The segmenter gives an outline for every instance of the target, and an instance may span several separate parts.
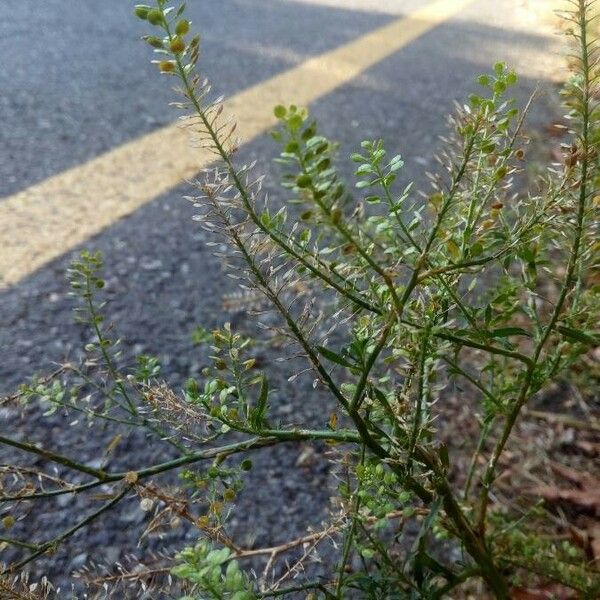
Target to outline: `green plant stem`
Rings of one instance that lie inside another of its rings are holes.
[[[328,372],[322,364],[318,356],[306,338],[295,320],[281,301],[276,292],[273,291],[266,278],[250,255],[235,228],[229,223],[225,214],[221,212],[221,216],[224,220],[228,228],[232,239],[239,250],[260,287],[278,310],[285,320],[288,327],[306,354],[310,362],[325,384],[344,408],[348,409],[348,401],[333,380]],[[220,211],[218,205],[214,207]]]
[[[225,149],[218,136],[213,126],[209,121],[197,98],[192,85],[181,61],[180,55],[176,55],[176,61],[178,72],[185,89],[185,94],[199,117],[211,140],[218,155],[222,159],[233,182],[240,195],[246,211],[255,226],[286,252],[311,272],[341,294],[351,300],[356,304],[368,310],[380,312],[375,306],[336,282],[327,275],[318,269],[297,252],[283,239],[262,223],[253,206],[250,194],[242,182],[229,154]],[[168,22],[165,27],[169,40],[173,39]]]
[[[389,320],[380,334],[379,339],[375,347],[369,356],[365,365],[362,371],[361,376],[356,386],[356,389],[350,404],[349,409],[349,413],[356,413],[359,409],[363,398],[369,375],[375,363],[386,343],[394,324],[394,320]]]
[[[66,539],[96,519],[104,513],[109,510],[122,500],[129,490],[126,488],[107,503],[80,521],[72,527],[66,530],[54,538],[39,545],[37,550],[32,553],[24,559],[17,563],[13,564],[9,567],[10,570],[18,572],[26,565],[48,551],[57,547]]]
[[[0,443],[6,445],[23,450],[31,454],[37,455],[56,464],[60,464],[76,471],[90,475],[101,481],[105,481],[107,476],[106,472],[100,469],[89,467],[84,464],[52,451],[43,449],[33,444],[16,440],[0,435]]]
[[[431,600],[442,600],[447,597],[448,593],[466,581],[474,577],[481,576],[481,571],[479,567],[468,569],[455,576],[445,585],[433,593]]]
[[[481,343],[438,329],[434,329],[432,333],[436,337],[460,344],[466,346],[474,348],[490,353],[510,357],[524,363],[531,368],[532,366],[532,359],[521,353],[509,350],[488,344]]]
[[[17,547],[26,549],[31,550],[38,550],[38,544],[26,542],[17,539],[2,537],[0,537],[0,544],[3,543]]]
[[[464,500],[468,499],[476,467],[477,467],[477,461],[484,447],[494,422],[494,415],[485,418],[482,425],[476,449],[472,456],[463,494],[463,498]]]
[[[121,407],[135,417],[139,416],[139,412],[127,390],[119,373],[110,355],[106,349],[107,341],[102,332],[99,326],[99,316],[93,301],[93,294],[89,275],[86,277],[86,290],[85,297],[92,326],[98,342],[98,346],[102,357],[111,377],[115,382],[117,387],[127,404],[127,408],[119,403]],[[141,418],[141,425],[154,433],[178,450],[183,452],[187,451],[185,445],[180,443],[167,434],[161,427],[157,426],[145,418]]]
[[[205,460],[211,460],[218,456],[222,457],[287,442],[295,442],[315,440],[330,440],[341,442],[358,443],[362,439],[356,432],[341,430],[337,431],[296,429],[297,430],[283,430],[269,429],[264,432],[264,437],[257,437],[227,445],[215,447],[185,455],[172,460],[157,464],[138,470],[133,469],[129,471],[113,473],[90,468],[61,455],[40,449],[35,446],[0,436],[0,442],[41,456],[53,462],[67,466],[73,469],[94,476],[97,481],[90,482],[73,488],[49,491],[36,494],[0,497],[0,502],[50,497],[56,495],[78,492],[107,483],[123,480],[134,472],[139,480],[184,466]]]
[[[328,594],[327,598],[336,598],[328,592],[323,584],[319,582],[310,582],[302,585],[292,586],[265,592],[260,592],[258,596],[260,598],[267,598],[283,596],[297,592],[307,591],[313,589],[321,591]]]
[[[383,189],[385,197],[391,210],[394,205],[394,200],[389,187],[386,182],[384,174],[378,163],[375,169],[377,177],[381,183],[381,188]],[[411,244],[418,252],[422,251],[421,247],[411,234],[401,217],[398,210],[392,210],[395,218],[403,233]]]
[[[378,264],[360,242],[344,224],[340,219],[337,220],[332,218],[332,210],[319,198],[311,177],[311,184],[310,188],[314,201],[320,209],[327,217],[333,226],[348,243],[352,244],[360,255],[371,268],[376,273],[383,279],[390,293],[395,308],[398,313],[398,318],[401,318],[402,311],[396,289],[392,278],[386,270]],[[306,166],[299,153],[298,158],[303,174],[310,176]]]
[[[441,497],[446,514],[453,524],[456,534],[463,543],[467,551],[481,569],[482,577],[499,600],[506,600],[510,597],[506,580],[496,565],[489,550],[486,546],[484,538],[475,530],[463,512],[451,488],[444,471],[437,458],[433,456],[425,449],[417,445],[414,452],[416,458],[432,471],[431,481],[434,488]]]
[[[351,511],[351,522],[350,527],[345,536],[341,560],[338,569],[338,577],[335,590],[335,596],[341,600],[343,600],[342,591],[343,591],[344,575],[345,569],[351,554],[352,549],[352,545],[356,531],[358,515],[361,504],[361,500],[359,494],[361,487],[359,479],[356,488],[354,502]],[[359,465],[363,465],[366,453],[364,444],[360,452]]]
[[[426,360],[428,355],[427,350],[430,342],[431,328],[431,322],[428,320],[425,330],[422,341],[421,349],[418,366],[418,376],[417,395],[414,419],[409,442],[409,447],[408,451],[409,457],[409,469],[412,462],[413,452],[418,440],[422,421],[422,414],[424,409],[425,397]]]
[[[137,416],[137,409],[132,401],[112,360],[106,349],[107,342],[98,324],[98,315],[93,300],[93,294],[90,282],[90,277],[87,275],[85,280],[86,290],[85,297],[90,317],[90,322],[96,336],[101,355],[110,374],[126,402],[130,413]]]

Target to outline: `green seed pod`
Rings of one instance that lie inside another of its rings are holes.
[[[249,459],[244,459],[241,463],[241,469],[244,471],[250,471],[252,468],[252,461]]]
[[[306,174],[301,174],[296,180],[296,185],[300,188],[306,188],[310,186],[312,182],[310,175]]]
[[[162,12],[158,9],[150,9],[147,14],[147,20],[153,25],[159,25],[163,24],[164,20]]]
[[[223,497],[224,501],[228,502],[232,502],[235,499],[236,495],[235,490],[232,489],[232,488],[228,488],[224,490]]]
[[[159,70],[163,73],[167,73],[174,72],[175,70],[175,64],[173,61],[165,60],[164,61],[160,61],[159,66]]]
[[[190,27],[190,22],[185,19],[181,19],[177,24],[175,30],[176,34],[182,36],[186,35],[189,31]]]
[[[2,524],[4,528],[8,530],[12,528],[16,521],[15,518],[11,515],[7,515],[2,518]]]
[[[148,16],[149,11],[151,10],[149,6],[143,5],[136,5],[135,9],[134,10],[134,14],[139,18],[143,20],[146,20]]]
[[[275,117],[279,119],[283,119],[286,115],[287,114],[287,110],[285,106],[281,105],[277,105],[274,109],[274,113]]]
[[[180,54],[185,51],[186,45],[184,41],[180,36],[175,36],[170,42],[170,50],[176,54]]]
[[[201,529],[205,529],[209,527],[210,523],[210,518],[206,515],[204,515],[199,517],[197,521],[198,525]]]
[[[144,38],[147,43],[154,48],[163,49],[164,47],[163,41],[159,38],[154,36],[145,36]]]
[[[508,172],[508,168],[504,165],[497,169],[494,175],[497,182],[501,180],[506,176]]]

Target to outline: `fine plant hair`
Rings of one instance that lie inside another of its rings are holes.
[[[518,77],[502,62],[477,80],[481,91],[456,109],[429,195],[417,195],[408,182],[401,183],[403,158],[387,155],[383,140],[365,140],[353,155],[356,182],[347,186],[336,166],[336,145],[320,133],[306,110],[291,105],[274,108],[284,203],[269,202],[252,165],[239,165],[235,124],[224,117],[222,101],[211,101],[209,84],[198,75],[199,37],[193,37],[182,7],[160,0],[153,6],[139,5],[134,11],[153,31],[143,39],[158,53],[157,69],[177,83],[183,122],[198,143],[215,154],[215,165],[194,183],[198,225],[228,242],[227,270],[259,307],[278,316],[267,325],[305,362],[317,394],[327,394],[334,408],[318,430],[301,423],[276,423],[270,413],[272,394],[268,367],[263,371],[253,355],[253,342],[228,324],[212,332],[197,330],[197,339],[210,347],[212,366],[178,392],[160,381],[158,360],[144,355],[128,368],[105,318],[101,255],[84,252],[68,271],[79,320],[94,333],[83,364],[64,364],[56,373],[23,386],[6,404],[39,400],[49,408],[121,428],[141,428],[169,448],[175,458],[121,472],[88,466],[65,454],[2,434],[0,442],[58,467],[41,471],[17,464],[3,467],[0,500],[6,530],[36,503],[102,488],[104,498],[57,537],[39,542],[2,537],[2,541],[21,549],[22,556],[6,567],[3,586],[30,565],[126,499],[138,495],[144,506],[161,505],[149,529],[165,519],[185,519],[198,529],[198,542],[154,569],[122,569],[110,581],[123,583],[169,575],[162,584],[192,599],[249,600],[274,597],[341,598],[446,598],[478,584],[495,598],[506,599],[519,581],[557,582],[587,599],[600,596],[600,572],[579,549],[538,535],[539,524],[549,513],[536,501],[518,509],[497,500],[495,492],[501,461],[525,407],[600,342],[600,315],[598,211],[598,47],[591,33],[591,5],[587,0],[572,0],[564,16],[572,42],[571,75],[563,91],[569,122],[562,164],[552,164],[541,179],[524,190],[525,142],[522,129],[529,104],[520,110],[508,94]],[[255,449],[295,442],[327,444],[338,475],[337,500],[324,527],[270,548],[245,548],[231,538],[226,525]],[[464,477],[457,474],[456,449],[446,443],[448,390],[458,390],[480,431]],[[334,550],[326,575],[313,577],[306,566],[325,543]],[[178,470],[181,489],[160,487],[160,474]]]

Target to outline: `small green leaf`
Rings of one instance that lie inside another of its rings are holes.
[[[363,558],[368,559],[366,560],[373,558],[375,554],[374,550],[373,550],[369,548],[362,548],[360,552]]]
[[[501,80],[499,80],[495,82],[493,89],[494,93],[501,94],[506,90],[506,86],[507,87],[505,82]]]
[[[600,342],[600,336],[593,334],[595,333],[577,330],[570,327],[564,326],[558,326],[559,332],[565,337],[575,342],[582,343],[589,345],[598,345]]]
[[[483,253],[483,246],[480,242],[476,242],[471,246],[470,251],[470,256],[474,258],[478,257],[479,256]]]
[[[302,116],[300,114],[296,113],[291,116],[290,117],[288,121],[288,126],[291,132],[293,133],[297,131],[302,126],[303,120]]]
[[[499,76],[502,75],[504,71],[506,66],[504,62],[497,62],[494,66],[494,70],[495,74]]]
[[[255,408],[250,411],[250,421],[252,426],[256,429],[262,429],[265,423],[265,417],[267,409],[267,403],[269,390],[268,379],[263,375],[261,382],[261,387]]]
[[[211,565],[214,566],[223,564],[228,558],[230,554],[230,550],[226,547],[224,548],[210,551],[206,558],[206,562]]]
[[[532,337],[531,333],[521,328],[517,327],[507,327],[495,329],[490,332],[492,336],[498,338],[507,337],[515,335],[530,337]]]
[[[449,453],[448,448],[446,444],[442,444],[439,449],[439,456],[441,463],[447,470],[450,466]]]
[[[322,346],[316,346],[319,353],[329,360],[335,363],[348,368],[352,368],[355,366],[342,356],[327,348]]]
[[[371,165],[367,163],[364,163],[366,164],[362,164],[355,172],[355,175],[359,176],[363,176],[369,174],[373,172],[373,169]]]
[[[404,161],[402,160],[398,160],[396,161],[392,161],[389,166],[389,167],[391,171],[396,171],[398,170],[404,166]]]

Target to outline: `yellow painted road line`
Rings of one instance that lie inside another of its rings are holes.
[[[187,132],[176,123],[129,142],[85,163],[58,174],[0,201],[0,288],[13,285],[43,266],[177,185],[214,161],[214,155],[205,150],[189,147]],[[246,142],[262,134],[276,124],[271,108],[279,103],[305,105],[329,93],[461,11],[475,0],[436,0],[406,17],[398,19],[333,50],[312,58],[296,67],[234,95],[225,104],[225,112],[236,116],[239,126],[239,134]]]

